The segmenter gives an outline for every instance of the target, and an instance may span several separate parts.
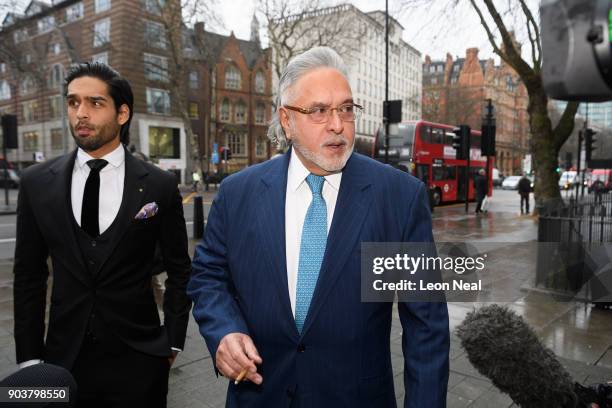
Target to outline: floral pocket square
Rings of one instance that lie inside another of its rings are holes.
[[[135,219],[139,220],[142,219],[146,219],[151,218],[157,214],[159,208],[155,201],[144,205],[137,214],[136,213]]]

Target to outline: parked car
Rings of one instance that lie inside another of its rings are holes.
[[[4,170],[0,169],[0,188],[4,188],[8,186],[10,188],[18,188],[19,186],[20,178],[16,171],[13,169],[8,169],[8,181],[6,178],[4,172]]]
[[[502,174],[497,168],[493,168],[492,171],[492,180],[493,186],[501,186],[504,179],[504,178]]]
[[[561,174],[561,176],[559,180],[559,188],[563,190],[568,190],[575,186],[575,184],[579,182],[577,172],[575,171],[566,171]]]
[[[504,179],[501,185],[503,190],[517,190],[519,181],[521,178],[521,176],[511,176],[504,178]]]

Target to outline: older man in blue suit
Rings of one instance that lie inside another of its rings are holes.
[[[290,148],[284,156],[246,169],[226,179],[212,205],[204,238],[197,247],[188,292],[195,302],[193,313],[219,373],[233,380],[246,370],[246,381],[228,384],[227,407],[396,407],[390,352],[392,304],[361,302],[360,271],[361,242],[433,242],[430,214],[424,184],[411,176],[353,152],[355,125],[362,108],[354,102],[342,59],[332,49],[318,46],[292,59],[280,79],[278,109],[268,134],[277,142],[289,141]],[[446,303],[413,302],[397,304],[403,330],[405,407],[444,407],[448,377],[449,328]]]

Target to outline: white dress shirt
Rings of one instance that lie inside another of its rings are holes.
[[[109,228],[117,215],[122,201],[125,173],[125,150],[121,144],[114,150],[101,158],[109,162],[100,172],[99,215],[99,231],[102,233]],[[87,161],[95,159],[79,147],[73,170],[71,188],[71,198],[72,208],[75,219],[79,226],[81,225],[81,217],[83,197],[86,182],[91,169],[87,164]]]
[[[286,258],[288,287],[292,312],[295,317],[295,309],[298,271],[302,229],[306,214],[312,200],[312,193],[305,179],[310,173],[293,150],[291,156],[288,168],[285,210]],[[336,173],[325,177],[322,193],[327,209],[327,228],[328,234],[330,229],[336,204],[341,181],[342,173]]]

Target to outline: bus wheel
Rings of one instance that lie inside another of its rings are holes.
[[[439,206],[441,203],[441,192],[439,188],[435,188],[432,193],[432,197],[433,205],[435,206]]]

